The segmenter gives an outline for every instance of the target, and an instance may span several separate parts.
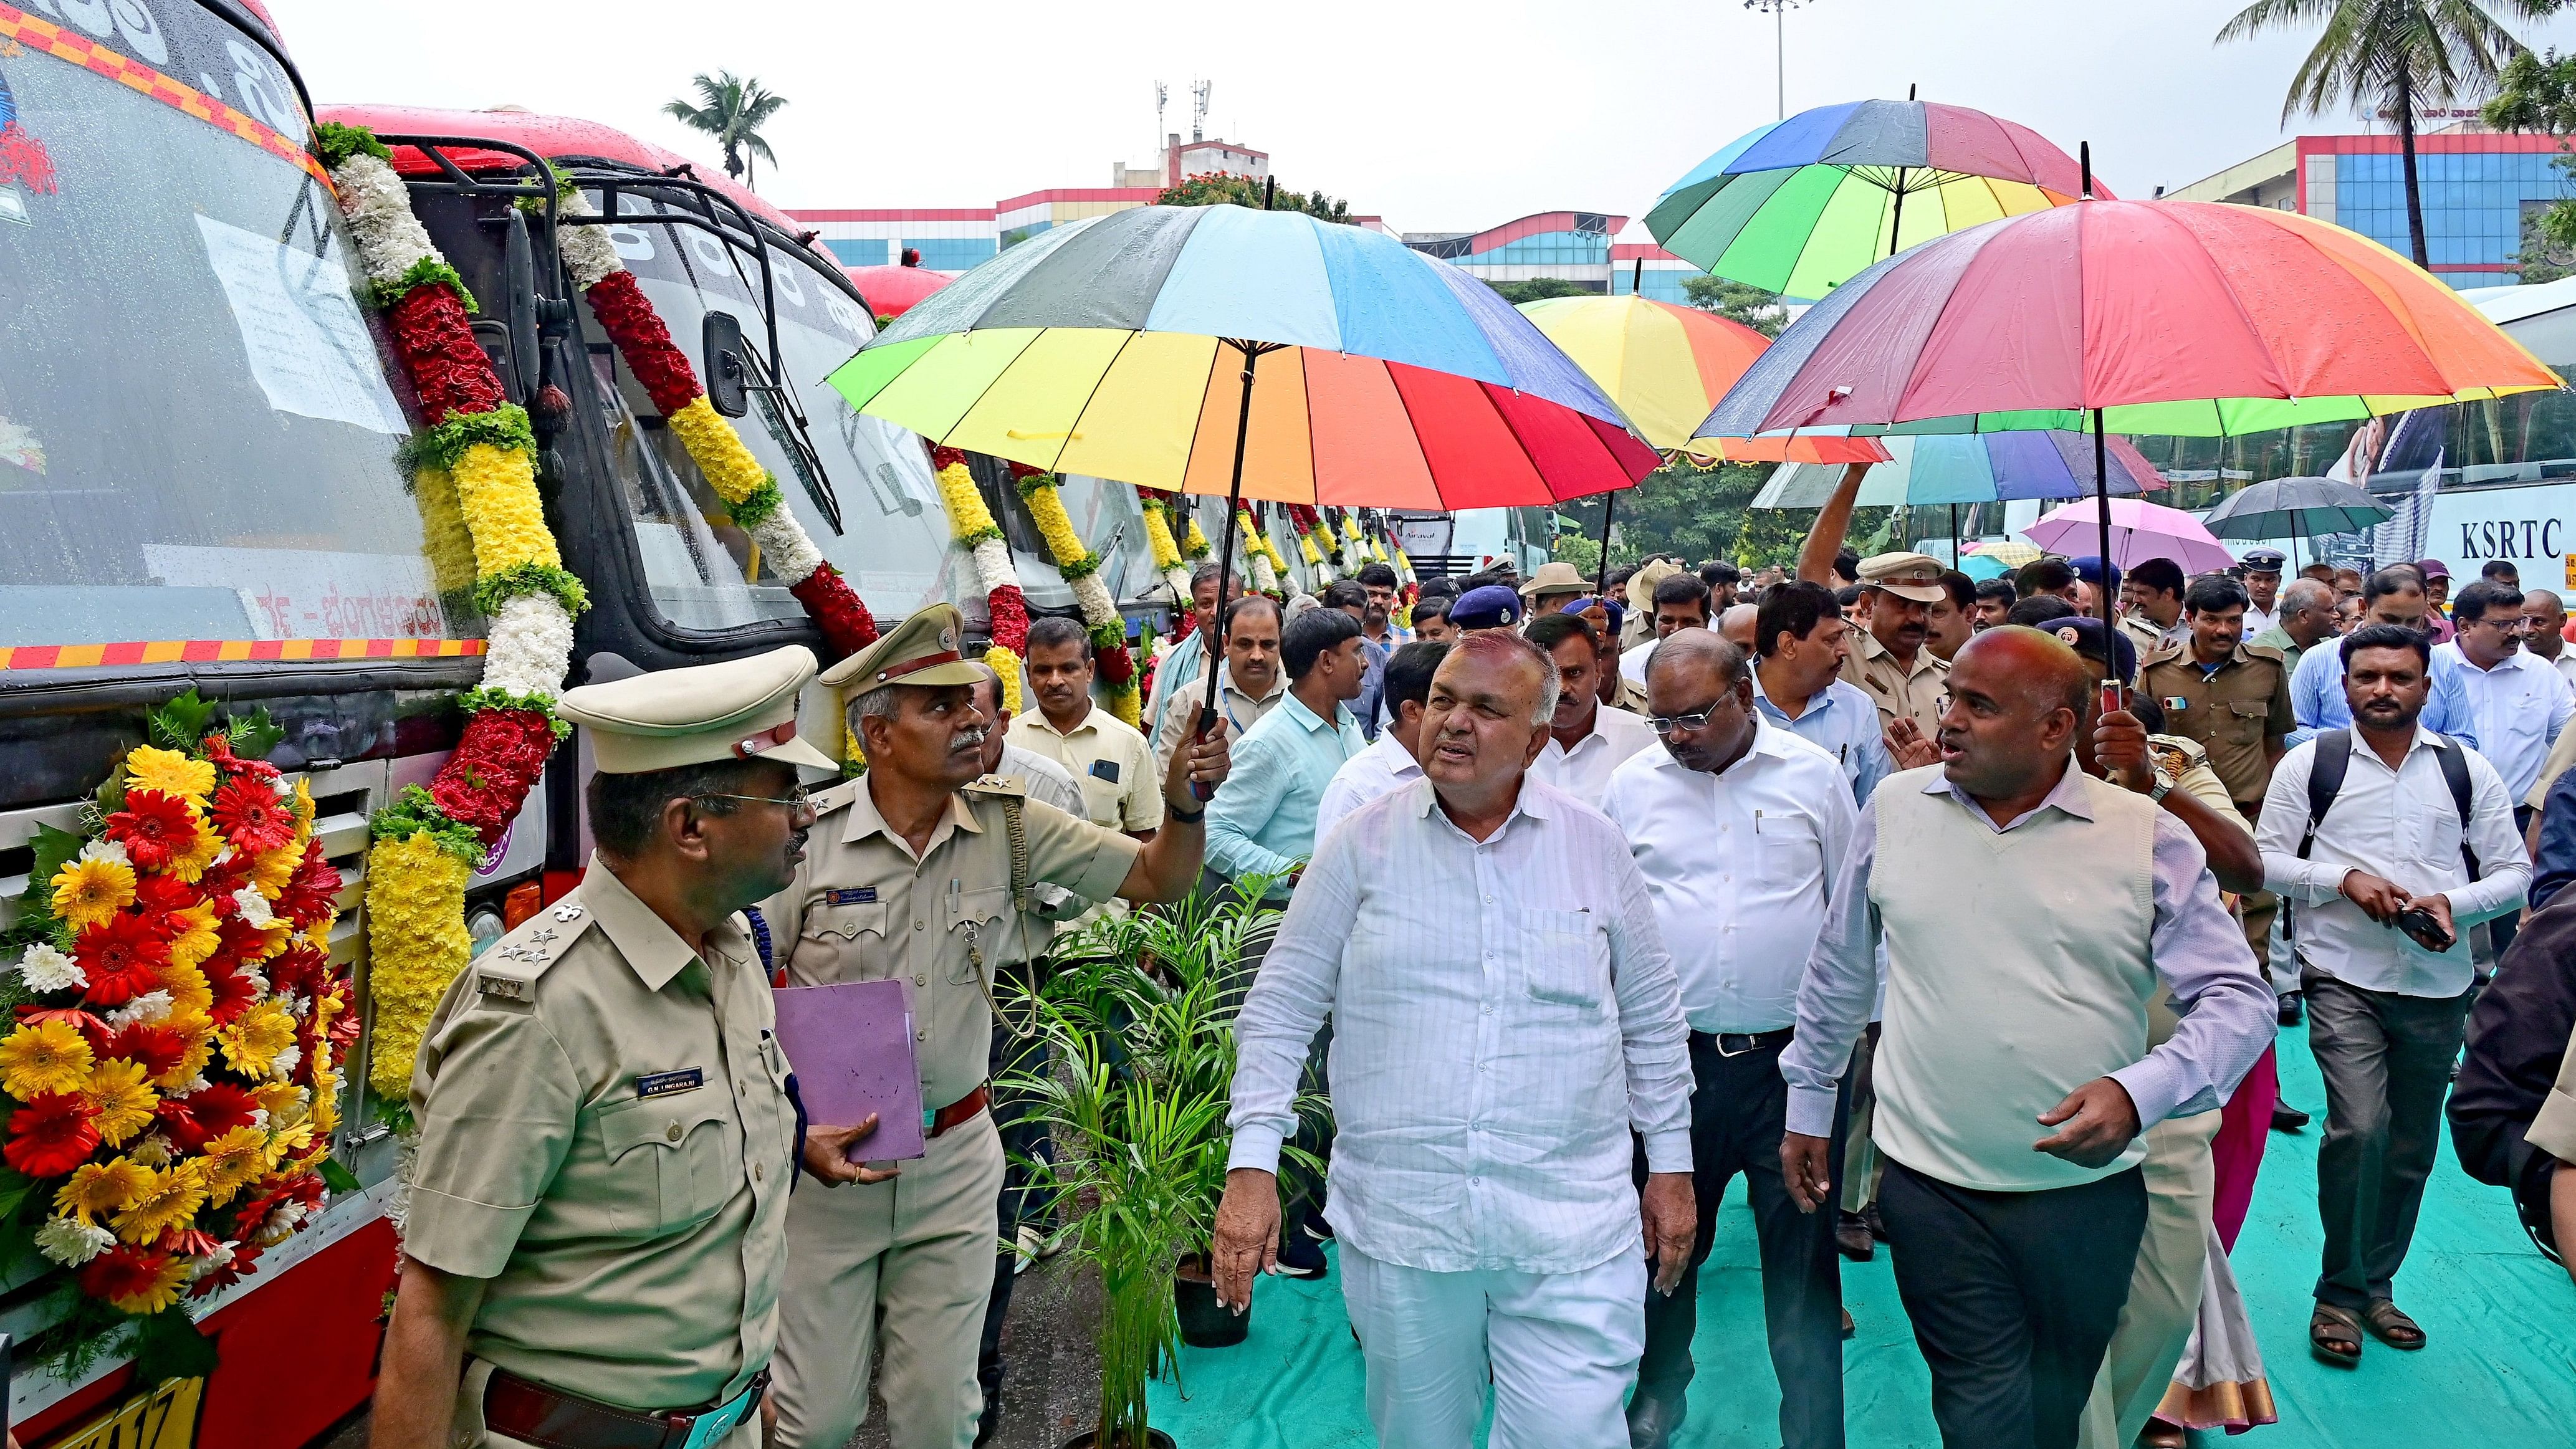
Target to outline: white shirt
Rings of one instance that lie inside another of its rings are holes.
[[[1756,733],[1746,753],[1720,774],[1687,769],[1663,749],[1637,755],[1614,773],[1602,809],[1624,831],[1652,898],[1656,921],[1675,962],[1685,1017],[1694,1031],[1757,1034],[1792,1025],[1803,971],[1824,923],[1832,887],[1859,812],[1834,756],[1756,715]]]
[[[1653,1173],[1689,1171],[1691,1071],[1678,991],[1643,880],[1616,826],[1563,791],[1524,777],[1514,811],[1487,841],[1474,841],[1437,805],[1432,781],[1419,779],[1352,812],[1319,846],[1238,1017],[1229,1166],[1275,1170],[1311,1040],[1329,1012],[1335,1029],[1328,1065],[1336,1127],[1327,1212],[1341,1242],[1373,1259],[1428,1271],[1579,1272],[1636,1249],[1639,1230],[1630,1130],[1642,1134]]]
[[[2304,861],[2296,855],[2308,816],[2308,787],[2317,747],[2313,740],[2290,750],[2275,767],[2256,831],[2268,888],[2297,904],[2294,939],[2302,966],[2359,988],[2420,997],[2450,997],[2468,990],[2472,977],[2468,926],[2516,910],[2524,900],[2532,871],[2513,821],[2512,800],[2494,766],[2473,749],[2465,752],[2473,790],[2467,841],[2481,862],[2482,878],[2470,883],[2461,851],[2463,828],[2435,751],[2442,737],[2420,727],[2399,771],[2390,768],[2355,733],[2347,773]],[[2458,937],[2451,951],[2436,956],[2393,928],[2374,922],[2341,894],[2341,882],[2355,868],[2390,881],[2410,893],[2447,895]]]
[[[1382,732],[1378,740],[1345,762],[1333,775],[1318,806],[1315,837],[1318,846],[1330,834],[1333,826],[1354,810],[1408,782],[1423,777],[1423,771],[1411,751],[1399,743],[1392,729]]]
[[[2466,691],[2475,721],[2477,749],[2499,773],[2512,799],[2521,800],[2537,780],[2552,746],[2576,710],[2576,696],[2557,671],[2525,649],[2517,648],[2491,669],[2480,669],[2455,640],[2436,646],[2434,653],[2449,655],[2459,666],[2457,674]]]
[[[2562,647],[2560,654],[2553,660],[2549,661],[2563,678],[2569,681],[2572,686],[2576,686],[2576,648]],[[2520,652],[2530,653],[2528,646]]]
[[[2244,614],[2242,631],[2240,638],[2251,641],[2256,635],[2277,625],[2277,612],[2256,607],[2249,601]]]
[[[1551,735],[1529,768],[1530,777],[1555,786],[1598,809],[1614,771],[1629,758],[1661,744],[1652,725],[1639,715],[1605,706],[1596,706],[1592,730],[1568,750]]]
[[[1640,644],[1624,648],[1619,661],[1620,671],[1623,677],[1640,685],[1644,685],[1647,666],[1660,639],[1650,638]]]

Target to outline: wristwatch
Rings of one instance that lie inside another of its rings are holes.
[[[2177,782],[2174,776],[2159,767],[2154,771],[2153,784],[2147,793],[2151,802],[2160,803],[2175,787]]]
[[[1175,823],[1187,825],[1195,825],[1203,822],[1207,808],[1203,805],[1194,812],[1184,812],[1167,798],[1166,803],[1167,817]]]

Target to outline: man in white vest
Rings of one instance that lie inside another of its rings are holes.
[[[1877,944],[1886,941],[1886,1006],[1876,1061],[1876,1140],[1888,1163],[1880,1200],[1902,1299],[1932,1373],[1935,1416],[1949,1449],[2067,1449],[2124,1300],[2147,1219],[2143,1127],[2220,1105],[2273,1037],[2275,1008],[2189,829],[2151,800],[2074,769],[2072,751],[2092,685],[2073,650],[2039,630],[2007,626],[1976,636],[1955,659],[1937,735],[1943,763],[1889,776],[1862,811],[1801,989],[1793,1038],[1780,1063],[1789,1088],[1783,1169],[1803,1207],[1814,1211],[1832,1199],[1829,1147],[1836,1088],[1878,992]],[[2170,1039],[2149,1051],[2147,1007],[2161,981],[2182,1018]]]

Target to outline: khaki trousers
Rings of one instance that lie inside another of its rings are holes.
[[[780,1301],[780,1337],[774,1367],[779,1449],[842,1449],[866,1414],[872,1359],[882,1334],[889,1437],[893,1449],[970,1449],[983,1403],[976,1375],[980,1333],[993,1279],[1005,1155],[988,1112],[931,1141],[926,1158],[900,1163],[900,1176],[886,1183],[825,1188],[810,1179],[800,1182],[788,1209],[786,1278]]]
[[[468,1449],[542,1449],[536,1445],[489,1430],[482,1420],[482,1403],[494,1366],[490,1362],[469,1357],[465,1361],[452,1423],[451,1441]],[[717,1449],[761,1449],[761,1417],[756,1411],[722,1440]]]
[[[2197,1313],[2206,1264],[2207,1230],[2216,1187],[2211,1147],[2222,1113],[2211,1111],[2165,1121],[2148,1129],[2144,1177],[2149,1197],[2148,1221],[2118,1325],[2107,1348],[2080,1423],[2079,1449],[2129,1449],[2163,1396],[2186,1347]]]

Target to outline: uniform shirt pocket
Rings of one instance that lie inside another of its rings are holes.
[[[612,1231],[625,1236],[656,1237],[683,1230],[711,1218],[745,1187],[742,1132],[732,1097],[718,1084],[666,1097],[644,1098],[603,1109],[596,1118],[602,1153],[606,1161]]]
[[[789,963],[798,979],[823,982],[869,979],[884,972],[854,971],[843,965],[881,954],[888,935],[888,907],[880,901],[842,905],[817,905],[807,910]]]
[[[963,890],[948,899],[949,917],[946,924],[950,931],[962,933],[972,926],[971,943],[990,969],[991,964],[1007,957],[1005,928],[1014,914],[1008,886]],[[950,984],[968,985],[975,981],[973,955],[962,949],[957,952],[957,964]]]
[[[1528,996],[1537,1003],[1598,1010],[1610,987],[1610,955],[1606,928],[1591,911],[1519,908],[1513,912],[1515,940]]]
[[[2268,705],[2263,702],[2231,701],[2220,707],[2219,731],[2231,744],[2252,745],[2260,742],[2269,713]]]

